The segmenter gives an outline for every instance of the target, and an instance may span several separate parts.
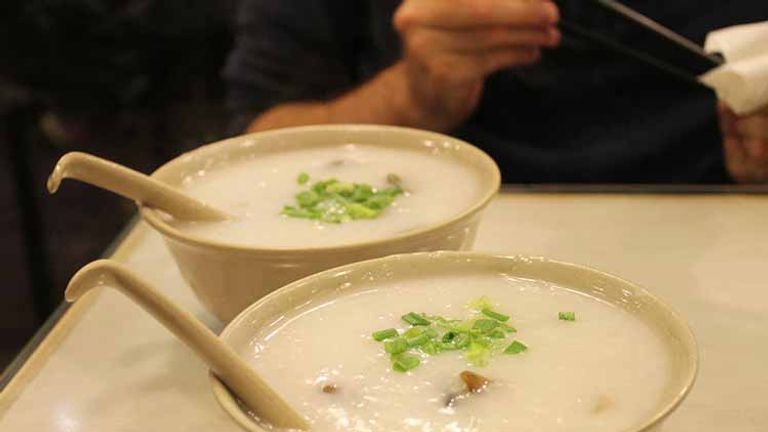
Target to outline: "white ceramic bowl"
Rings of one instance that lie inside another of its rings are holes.
[[[290,284],[261,299],[240,313],[221,333],[220,338],[240,352],[244,351],[260,328],[295,308],[308,308],[328,301],[333,298],[363,290],[382,280],[404,280],[419,279],[432,274],[437,275],[462,271],[496,274],[502,273],[517,277],[546,281],[582,292],[610,303],[641,319],[654,329],[663,339],[671,358],[671,377],[655,411],[639,424],[621,432],[648,432],[658,430],[661,423],[682,401],[691,389],[697,373],[698,353],[694,337],[688,326],[675,311],[644,289],[632,283],[608,274],[582,266],[540,258],[524,257],[507,257],[465,252],[435,252],[398,255],[352,264],[313,275]],[[215,376],[210,377],[215,396],[224,409],[246,430],[254,432],[265,432],[252,418],[241,410],[237,402]]]
[[[340,246],[305,249],[274,249],[233,245],[202,238],[180,231],[168,222],[162,213],[140,205],[140,212],[145,221],[162,234],[183,276],[204,306],[226,323],[243,309],[266,294],[287,283],[322,270],[357,261],[406,252],[469,249],[473,243],[482,211],[498,191],[500,180],[499,169],[488,155],[463,141],[441,134],[408,128],[366,125],[323,125],[283,129],[241,136],[205,146],[183,155],[167,163],[153,173],[152,177],[177,187],[188,174],[240,158],[287,149],[337,145],[351,142],[398,148],[407,148],[454,159],[471,168],[478,175],[469,181],[478,181],[483,191],[475,201],[459,214],[447,216],[436,224],[389,238]]]

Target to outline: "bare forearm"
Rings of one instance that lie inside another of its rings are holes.
[[[251,124],[249,131],[296,125],[339,122],[393,124],[442,131],[450,130],[465,121],[478,106],[486,77],[499,70],[530,64],[538,60],[541,48],[555,46],[560,42],[560,33],[555,27],[560,15],[557,7],[552,2],[510,2],[506,0],[404,0],[392,20],[403,42],[403,59],[354,91],[331,101],[294,103],[278,106],[264,113]]]
[[[287,103],[273,107],[256,118],[248,127],[248,132],[292,126],[335,123],[366,123],[387,124],[423,127],[429,126],[418,112],[410,99],[410,93],[401,63],[397,63],[358,88],[333,100],[322,102],[318,101]]]

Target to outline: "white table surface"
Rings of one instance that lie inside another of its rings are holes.
[[[666,424],[665,431],[736,432],[768,431],[768,206],[768,196],[720,195],[504,194],[492,204],[485,216],[476,246],[477,250],[509,254],[541,255],[592,266],[640,283],[665,298],[689,320],[700,343],[701,363],[699,378],[690,396]],[[112,290],[97,292],[68,311],[0,394],[0,431],[236,431],[240,430],[219,407],[210,393],[206,369],[183,345],[120,294]],[[221,327],[209,314],[205,313],[184,283],[158,235],[139,223],[112,257],[127,264],[218,331]]]

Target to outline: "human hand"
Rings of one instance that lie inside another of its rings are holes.
[[[401,63],[412,107],[422,119],[422,123],[438,130],[447,130],[461,123],[475,110],[481,97],[486,77],[501,69],[535,63],[540,57],[540,48],[557,46],[561,37],[555,25],[559,19],[559,12],[555,4],[546,0],[404,0],[394,15],[394,24],[402,40],[404,52]]]
[[[738,116],[721,101],[718,106],[721,127],[723,135],[723,144],[727,169],[735,180],[740,183],[768,183],[768,108],[757,113],[746,116]]]

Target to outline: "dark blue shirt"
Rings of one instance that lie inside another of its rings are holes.
[[[479,109],[460,127],[451,133],[485,149],[500,165],[505,182],[537,183],[542,182],[716,183],[729,181],[725,170],[715,108],[717,101],[710,90],[618,53],[566,34],[561,47],[547,52],[536,66],[502,71],[488,78]],[[400,0],[244,0],[238,19],[238,36],[224,72],[230,86],[229,102],[241,120],[241,127],[261,111],[286,101],[330,99],[364,82],[399,59],[401,46],[390,22]],[[707,32],[717,28],[768,19],[768,1],[740,0],[632,0],[625,3],[700,44]],[[649,44],[644,30],[595,7],[592,0],[564,0],[560,3],[564,17],[638,48],[662,51],[661,44]]]

